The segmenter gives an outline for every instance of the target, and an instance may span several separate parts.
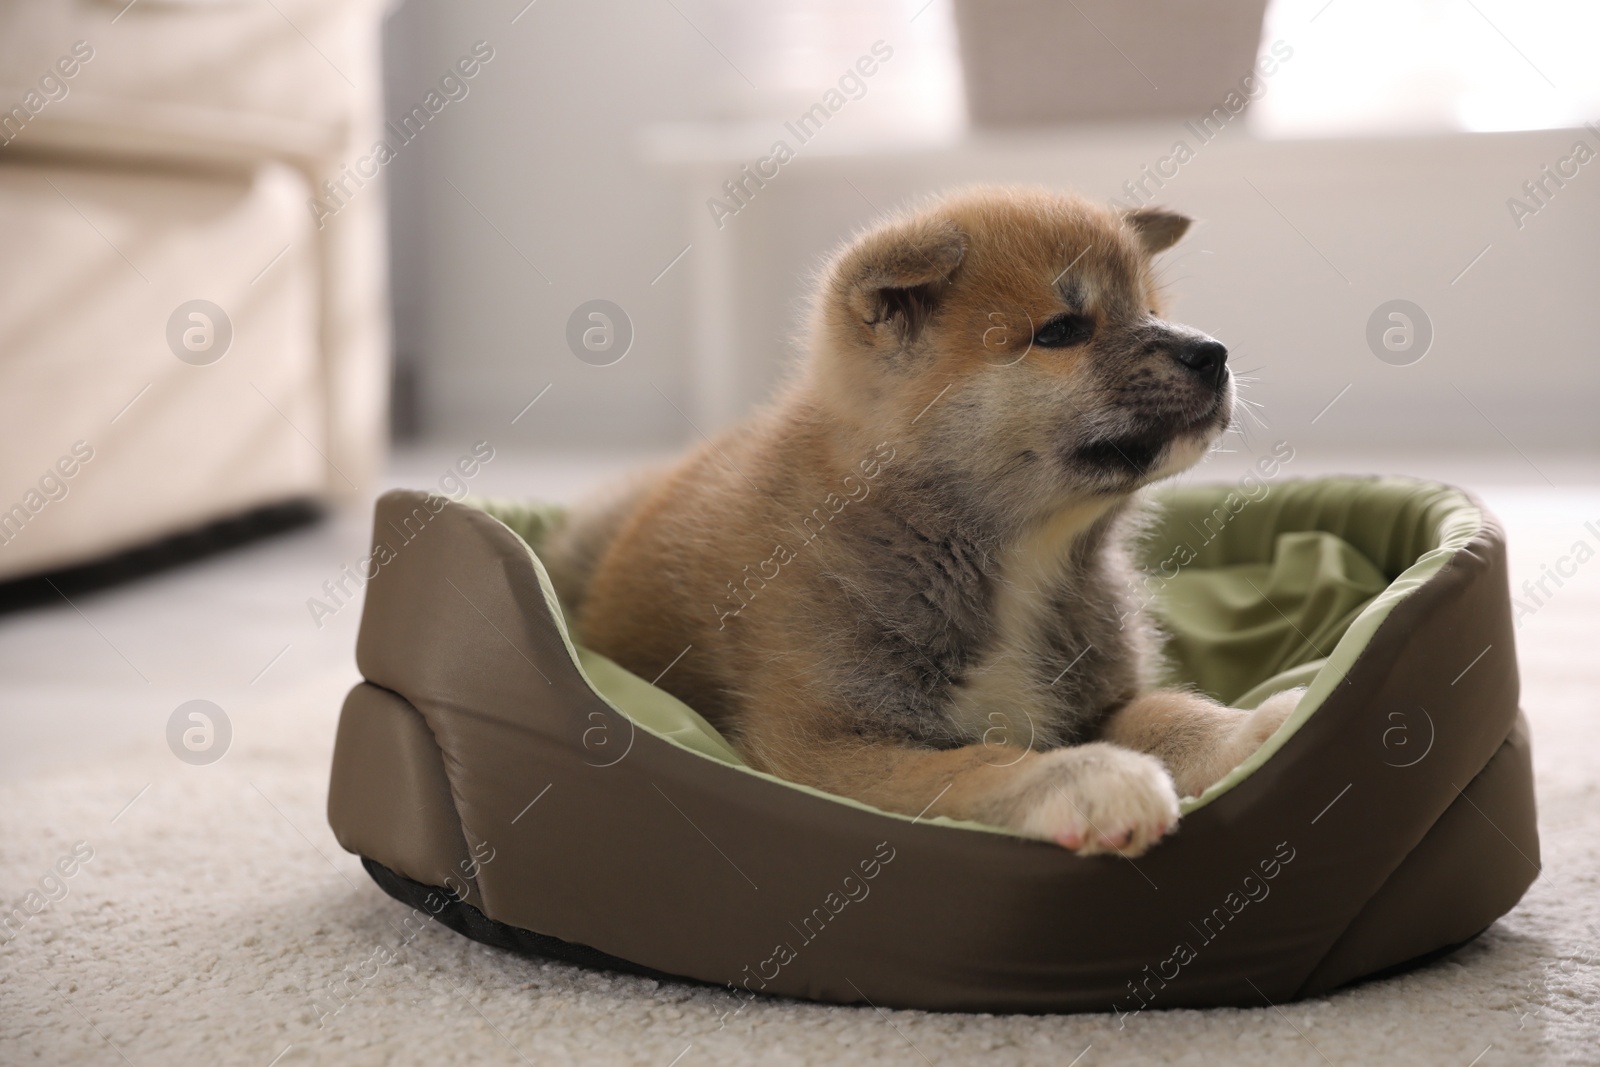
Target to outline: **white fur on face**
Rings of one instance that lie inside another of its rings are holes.
[[[1230,420],[1224,419],[1217,425],[1202,432],[1183,433],[1171,443],[1158,463],[1154,466],[1145,479],[1146,483],[1154,482],[1177,474],[1192,467],[1205,457],[1228,427]],[[1232,412],[1235,398],[1235,385],[1230,371],[1224,383],[1220,399],[1220,411]]]

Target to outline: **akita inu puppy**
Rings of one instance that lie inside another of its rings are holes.
[[[754,768],[897,812],[980,820],[1086,852],[1141,853],[1177,824],[1179,794],[1197,794],[1249,755],[1293,710],[1298,691],[1247,713],[1187,691],[1153,689],[1158,636],[1131,606],[1129,542],[1137,530],[1140,488],[1197,462],[1229,424],[1235,394],[1224,345],[1203,333],[1162,319],[1150,260],[1185,234],[1189,218],[1149,206],[1120,215],[1080,199],[1039,190],[986,188],[954,195],[876,226],[845,246],[826,268],[811,314],[808,363],[776,402],[658,476],[567,520],[548,544],[550,570],[586,644],[687,702],[718,728]]]

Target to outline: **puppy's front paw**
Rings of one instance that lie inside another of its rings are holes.
[[[1112,852],[1131,857],[1140,855],[1178,823],[1178,797],[1172,779],[1159,759],[1101,741],[1052,751],[1042,755],[1031,768],[1034,779],[1028,791],[1028,806],[1022,819],[1022,832],[1051,840],[1082,855]]]
[[[1306,687],[1299,687],[1274,694],[1248,713],[1236,730],[1236,751],[1240,762],[1259,747],[1276,732],[1297,707],[1306,692]]]

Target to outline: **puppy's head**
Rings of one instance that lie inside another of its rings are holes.
[[[1115,497],[1194,464],[1228,425],[1234,395],[1224,345],[1200,332],[1162,319],[1150,261],[1184,235],[1190,219],[1161,209],[1143,208],[1120,215],[1077,198],[1037,190],[981,189],[950,197],[872,229],[844,248],[829,267],[815,312],[811,384],[831,415],[867,435],[905,447],[919,466],[979,491],[1003,508],[1026,512],[1088,497]]]

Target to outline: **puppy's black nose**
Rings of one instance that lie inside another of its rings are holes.
[[[1221,342],[1208,338],[1186,342],[1173,353],[1175,360],[1192,371],[1213,388],[1220,387],[1226,371],[1227,349]]]

